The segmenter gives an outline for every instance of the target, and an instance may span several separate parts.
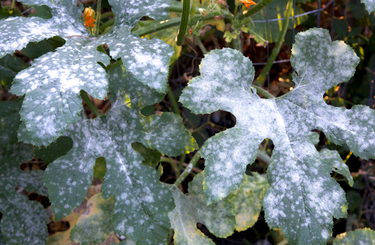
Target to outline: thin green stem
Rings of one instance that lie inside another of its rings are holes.
[[[180,158],[180,171],[182,169],[183,165],[184,162],[186,158],[186,154],[184,153],[183,153]]]
[[[255,88],[256,88],[257,93],[261,95],[266,98],[272,99],[276,97],[274,96],[264,89],[258,86],[253,84],[254,85],[250,85]]]
[[[191,160],[188,165],[179,177],[174,184],[177,187],[182,183],[189,174],[193,168],[193,167],[198,161],[201,157],[201,152],[199,149],[195,154]]]
[[[114,24],[115,20],[115,18],[113,18],[107,21],[101,25],[100,26],[100,31],[102,31],[102,32],[108,27]]]
[[[97,9],[96,22],[95,20],[96,24],[95,29],[94,36],[99,36],[100,31],[100,27],[101,11],[101,0],[97,0]]]
[[[101,14],[101,19],[104,19],[110,17],[115,17],[115,14],[113,12],[109,11]]]
[[[271,161],[271,157],[264,151],[258,150],[257,155],[257,157],[267,164],[269,165]]]
[[[170,101],[172,105],[173,111],[174,109],[175,114],[178,114],[179,116],[180,112],[180,111],[177,103],[174,96],[172,91],[170,87],[169,86],[168,92],[168,96]]]
[[[267,5],[273,1],[274,0],[264,0],[259,3],[258,3],[253,7],[246,12],[246,14],[238,16],[239,21],[240,20],[243,20],[248,17],[249,17],[254,14],[261,10],[262,9]]]
[[[81,90],[80,93],[81,97],[86,103],[91,110],[96,116],[96,117],[100,117],[101,115],[94,104],[92,102],[87,94],[84,90]]]
[[[173,26],[179,25],[180,21],[181,23],[181,18],[172,18],[167,20],[156,23],[158,24],[146,26],[138,29],[133,32],[134,34],[138,36],[142,36],[161,30],[166,29]]]
[[[199,131],[209,124],[208,122],[204,124],[193,130],[192,133],[195,133]]]
[[[195,37],[195,39],[197,42],[198,47],[200,48],[203,54],[207,54],[208,53],[202,42],[199,37]]]
[[[177,40],[176,45],[181,46],[184,40],[187,27],[189,18],[190,8],[190,0],[183,0],[183,8],[181,20],[179,31],[177,36]]]
[[[266,78],[268,73],[272,66],[279,52],[285,36],[287,30],[289,25],[289,22],[293,6],[293,0],[288,0],[287,12],[285,18],[279,38],[272,52],[272,53],[267,62],[261,73],[255,81],[254,84],[260,86],[262,86],[263,83]]]
[[[166,158],[162,158],[161,157],[160,162],[166,162],[170,164],[175,173],[176,178],[178,178],[180,175],[180,169],[178,168],[176,163],[174,159]]]

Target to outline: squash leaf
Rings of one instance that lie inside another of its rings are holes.
[[[375,231],[372,230],[368,228],[363,228],[365,229],[360,229],[353,231],[346,232],[338,235],[333,241],[333,245],[343,245],[364,244],[375,244]]]
[[[33,157],[33,147],[20,143],[18,143],[6,148],[0,149],[0,167],[2,171],[0,173],[0,184],[1,188],[0,199],[0,212],[3,214],[0,225],[0,230],[2,231],[5,244],[43,244],[47,241],[48,235],[46,226],[49,222],[49,217],[41,204],[34,201],[29,201],[27,197],[16,192],[15,187],[21,187],[30,192],[36,192],[42,195],[47,195],[47,189],[43,186],[42,179],[42,171],[37,170],[26,172],[19,169],[22,162],[29,160]]]
[[[0,37],[0,57],[25,47],[29,42],[38,41],[55,36],[60,36],[67,41],[65,45],[34,60],[32,66],[17,75],[10,91],[17,95],[26,94],[22,107],[21,116],[23,123],[20,130],[26,131],[30,138],[26,137],[20,137],[24,142],[32,143],[38,146],[50,144],[65,131],[70,124],[75,123],[79,120],[79,114],[82,110],[80,91],[84,90],[94,97],[100,99],[104,99],[108,91],[108,79],[104,68],[99,63],[105,66],[109,65],[110,57],[96,50],[99,45],[107,44],[110,50],[110,54],[114,59],[121,58],[127,70],[133,74],[135,78],[161,93],[167,91],[167,77],[170,57],[173,53],[173,48],[159,39],[142,39],[131,33],[131,29],[139,19],[146,14],[158,20],[168,16],[169,1],[163,0],[154,1],[152,5],[136,1],[130,2],[123,0],[109,0],[116,17],[114,28],[101,37],[93,37],[85,28],[81,19],[82,6],[77,7],[75,3],[69,0],[54,1],[42,0],[37,1],[25,0],[23,4],[36,5],[46,5],[51,9],[52,18],[48,19],[37,17],[14,17],[0,20],[0,32],[8,34]]]
[[[156,100],[153,93],[138,93],[143,91],[143,85],[135,79],[128,79],[120,65],[109,72],[111,81],[119,83],[121,80],[130,91],[125,90],[116,94],[118,99],[107,116],[92,120],[83,120],[70,126],[64,135],[73,139],[73,147],[66,155],[59,158],[49,165],[44,176],[44,182],[48,188],[53,210],[58,220],[67,215],[84,200],[86,190],[90,186],[93,176],[93,167],[97,158],[104,157],[107,169],[102,188],[105,200],[113,195],[117,198],[113,218],[116,233],[129,237],[138,244],[156,244],[163,243],[169,232],[170,225],[167,214],[173,207],[173,201],[169,190],[158,181],[160,174],[151,167],[147,166],[142,163],[145,159],[132,147],[132,143],[139,142],[148,148],[157,150],[165,154],[173,156],[192,151],[197,148],[196,142],[183,126],[182,119],[173,113],[164,113],[160,116],[154,115],[146,117],[141,114],[139,108]]]
[[[295,88],[284,96],[272,99],[262,99],[255,93],[251,86],[254,76],[254,70],[250,61],[237,51],[229,49],[216,50],[206,55],[201,64],[200,70],[202,75],[192,79],[179,100],[196,114],[210,113],[220,109],[231,112],[237,119],[235,127],[217,134],[206,141],[202,149],[202,156],[206,159],[204,188],[206,201],[210,204],[225,197],[232,191],[238,188],[242,180],[246,166],[254,162],[259,145],[266,138],[271,139],[275,145],[271,163],[267,171],[267,177],[271,187],[267,192],[264,201],[265,216],[270,228],[280,227],[290,244],[323,244],[330,235],[333,223],[332,216],[337,218],[346,217],[347,204],[344,191],[331,177],[332,165],[324,161],[309,139],[309,131],[316,129],[323,131],[328,139],[338,145],[347,144],[354,154],[365,159],[375,157],[375,112],[364,106],[354,106],[349,110],[326,105],[322,95],[330,88],[351,78],[359,61],[353,50],[344,43],[339,41],[331,42],[328,31],[315,28],[298,34],[292,50],[291,62],[297,74],[293,76]]]
[[[203,187],[204,174],[200,173],[194,177],[193,181],[189,183],[189,195],[182,194],[179,189],[172,187],[173,195],[175,201],[176,207],[169,215],[174,233],[174,240],[175,244],[188,244],[213,245],[214,243],[200,231],[197,229],[196,225],[198,222],[203,224],[208,228],[210,232],[219,237],[226,237],[232,234],[235,230],[242,231],[254,225],[258,218],[262,205],[264,195],[269,186],[266,179],[255,173],[252,177],[245,175],[242,183],[238,189],[233,192],[227,197],[211,205],[207,206],[204,196]]]

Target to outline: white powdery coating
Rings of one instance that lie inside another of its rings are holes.
[[[55,36],[63,36],[61,37],[76,35],[87,35],[87,31],[81,22],[78,16],[79,16],[80,9],[76,7],[73,3],[66,3],[68,2],[54,4],[50,1],[47,3],[38,1],[37,3],[31,2],[28,4],[46,4],[51,8],[51,12],[53,16],[51,19],[44,19],[37,17],[26,18],[22,17],[13,17],[2,20],[0,20],[0,58],[7,54],[11,54],[16,50],[20,50],[25,47],[29,42],[38,41]]]
[[[139,142],[152,149],[166,149],[165,154],[176,155],[175,151],[184,152],[185,145],[191,144],[191,136],[183,127],[182,121],[174,113],[164,113],[162,117],[157,116],[147,117],[142,116],[137,107],[133,109],[118,100],[107,115],[105,122],[100,119],[92,120],[84,120],[70,126],[65,135],[71,137],[74,143],[68,154],[58,159],[47,168],[44,180],[49,189],[54,191],[50,193],[51,200],[56,219],[60,219],[68,214],[84,200],[86,191],[92,180],[95,161],[98,157],[105,157],[107,170],[104,183],[102,187],[104,199],[106,199],[113,195],[116,197],[113,219],[116,230],[119,234],[128,236],[138,244],[162,244],[167,236],[170,226],[167,214],[173,207],[173,201],[167,188],[159,182],[160,174],[150,167],[142,164],[143,157],[132,148],[132,143]],[[178,130],[172,130],[173,134],[161,135],[166,129],[153,127],[153,124],[174,126]],[[167,149],[171,139],[184,140],[183,144]],[[126,82],[137,82],[135,80],[123,81]]]
[[[375,1],[373,0],[361,0],[361,2],[365,4],[366,10],[367,10],[369,14],[373,12],[375,9]]]
[[[141,39],[130,32],[131,28],[125,25],[119,25],[114,28],[112,33],[107,35],[103,39],[107,44],[110,49],[110,55],[114,58],[122,58],[123,63],[127,70],[131,72],[134,76],[138,80],[159,92],[166,92],[167,88],[167,79],[169,68],[170,57],[173,55],[174,51],[172,47],[161,40],[157,39],[148,40],[147,38]]]
[[[39,58],[34,60],[33,65],[17,74],[11,89],[12,93],[19,95],[26,94],[21,111],[21,116],[31,137],[37,145],[49,145],[53,140],[64,132],[68,125],[77,121],[79,117],[78,115],[82,108],[79,95],[81,89],[86,91],[95,98],[104,99],[108,90],[108,80],[105,70],[96,62],[100,62],[105,65],[109,65],[109,57],[95,49],[101,42],[80,38],[72,38],[67,41],[65,45],[54,52],[47,53]]]
[[[247,164],[251,164],[255,159],[259,144],[266,138],[272,139],[275,147],[267,174],[271,186],[266,195],[264,202],[267,221],[271,228],[280,226],[289,242],[298,244],[315,243],[324,243],[329,236],[332,226],[332,216],[339,218],[345,216],[347,204],[343,190],[330,176],[332,163],[324,161],[309,139],[309,132],[314,129],[321,129],[331,141],[340,144],[346,143],[356,155],[366,158],[375,158],[375,112],[363,106],[356,106],[349,110],[328,106],[322,98],[325,91],[338,83],[345,82],[352,76],[359,61],[353,50],[342,42],[331,42],[327,30],[314,29],[297,34],[291,60],[298,76],[294,76],[296,87],[284,97],[275,99],[261,99],[249,89],[255,73],[249,60],[236,51],[226,49],[211,51],[201,62],[201,76],[193,79],[180,97],[180,102],[197,114],[210,113],[219,109],[231,112],[236,116],[236,126],[218,134],[206,141],[202,149],[202,156],[206,159],[205,176],[205,197],[209,204],[226,196],[232,191],[238,188]]]
[[[112,10],[116,16],[116,22],[125,23],[129,26],[134,26],[139,19],[144,16],[149,16],[156,20],[161,20],[167,18],[169,13],[169,7],[171,2],[168,0],[146,0],[142,1],[132,0],[109,0],[110,6],[111,4]]]

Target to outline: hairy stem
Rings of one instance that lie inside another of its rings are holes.
[[[170,87],[169,86],[168,92],[168,96],[171,103],[173,109],[175,113],[175,114],[179,115],[180,113],[180,111],[177,103],[174,96],[172,91]]]
[[[261,95],[266,98],[271,99],[275,98],[275,96],[274,96],[264,89],[258,86],[253,84],[254,85],[250,85],[255,88],[256,88],[257,93]]]
[[[188,165],[179,177],[174,184],[177,188],[180,185],[189,174],[193,168],[193,167],[198,161],[201,157],[201,152],[199,149],[195,154],[191,160]]]
[[[287,30],[289,25],[289,22],[293,6],[293,0],[288,0],[287,11],[280,35],[278,40],[272,52],[272,53],[267,62],[261,73],[255,81],[254,84],[260,86],[262,86],[263,83],[266,78],[268,73],[272,66],[279,52],[285,36]]]

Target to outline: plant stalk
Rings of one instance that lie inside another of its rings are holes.
[[[181,21],[179,31],[177,36],[177,40],[176,45],[181,46],[184,40],[187,27],[189,18],[190,8],[190,0],[183,0],[183,7]]]
[[[97,117],[99,118],[101,115],[94,104],[92,102],[85,91],[81,89],[80,94],[82,98],[86,103],[91,110],[96,116]]]
[[[177,103],[175,99],[172,91],[170,87],[168,89],[168,96],[170,101],[172,105],[173,111],[174,109],[175,114],[179,115],[180,113],[180,111]]]
[[[97,37],[99,36],[100,31],[100,27],[101,11],[101,0],[97,0],[97,8],[96,23],[94,36]]]
[[[279,52],[285,36],[286,32],[288,28],[291,14],[293,6],[293,0],[288,0],[287,11],[280,35],[275,47],[274,48],[271,55],[268,60],[260,75],[258,77],[254,82],[255,85],[262,86],[263,83],[266,78],[268,73],[272,66]]]
[[[198,161],[201,157],[201,152],[199,149],[195,154],[191,160],[188,165],[179,177],[174,184],[177,188],[182,183],[189,174],[193,168],[193,167]]]

